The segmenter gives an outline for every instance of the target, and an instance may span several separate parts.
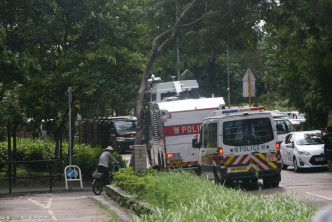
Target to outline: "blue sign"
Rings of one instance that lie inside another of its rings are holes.
[[[70,178],[75,177],[75,171],[71,169],[70,168],[67,172],[67,176]]]

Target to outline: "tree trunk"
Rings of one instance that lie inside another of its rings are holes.
[[[137,123],[136,132],[135,145],[141,145],[144,132],[144,101],[145,93],[147,86],[148,80],[150,76],[150,72],[152,68],[154,62],[163,49],[170,43],[173,41],[179,29],[186,27],[190,27],[194,25],[202,20],[202,17],[193,22],[188,24],[182,25],[182,21],[184,18],[197,3],[202,0],[193,0],[190,4],[181,14],[177,19],[173,27],[167,30],[160,34],[153,40],[152,44],[152,48],[150,56],[144,69],[140,87],[136,97],[136,107]],[[135,147],[134,149],[131,158],[130,162],[130,166],[134,167],[134,161]],[[159,41],[167,35],[169,35],[167,39],[160,44],[159,45]]]
[[[216,71],[215,56],[214,59],[213,57],[211,61],[210,58],[207,64],[207,70],[210,82],[211,93],[215,95],[216,97],[217,95],[217,84]]]
[[[59,150],[60,138],[59,133],[60,135],[59,131],[60,131],[57,127],[54,132],[55,147],[54,154],[54,159],[57,160],[59,159]],[[53,173],[56,174],[59,166],[58,162],[54,162],[53,169]]]

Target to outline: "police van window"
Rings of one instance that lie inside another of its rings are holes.
[[[152,94],[151,101],[156,101],[156,94]]]
[[[204,142],[203,146],[206,148],[215,147],[217,147],[217,123],[212,123],[204,125]]]
[[[224,145],[237,146],[256,145],[268,142],[274,139],[273,131],[270,120],[269,118],[259,118],[255,119],[250,119],[230,121],[224,122],[223,127],[223,141]]]
[[[165,93],[161,93],[161,100],[165,99],[163,98],[171,97],[176,95],[175,92],[169,92]]]

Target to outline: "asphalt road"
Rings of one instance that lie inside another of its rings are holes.
[[[39,221],[43,222],[50,221],[73,222],[103,222],[110,221],[115,218],[119,218],[125,221],[129,221],[131,217],[128,213],[124,212],[118,205],[108,198],[101,196],[94,196],[92,191],[58,191],[51,193],[40,193],[17,195],[8,196],[0,198],[0,222],[11,221],[11,222],[32,221]],[[105,206],[106,207],[101,207],[97,202],[97,201]]]
[[[301,200],[309,204],[313,207],[318,209],[332,204],[332,173],[327,171],[326,169],[318,169],[306,170],[297,174],[291,166],[286,170],[282,170],[281,175],[281,180],[279,188],[263,188],[263,184],[261,180],[258,181],[257,185],[252,185],[251,187],[247,187],[248,192],[255,194],[271,195],[275,195],[278,193],[286,195],[292,195]]]

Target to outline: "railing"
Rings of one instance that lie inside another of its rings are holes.
[[[15,181],[18,179],[25,179],[42,178],[49,177],[50,188],[50,192],[52,192],[53,186],[53,177],[58,176],[61,178],[61,173],[59,174],[54,174],[53,171],[53,165],[55,162],[59,162],[61,164],[60,160],[51,159],[49,160],[44,160],[24,161],[14,161],[0,162],[0,164],[3,164],[8,165],[8,173],[6,177],[0,178],[0,180],[7,180],[8,182],[9,190],[9,194],[13,193],[12,192],[12,187],[13,181]],[[49,170],[48,175],[39,174],[26,176],[13,176],[12,173],[13,166],[16,166],[20,164],[32,164],[34,163],[47,163],[49,167],[48,168]],[[62,170],[59,171],[62,172]]]

